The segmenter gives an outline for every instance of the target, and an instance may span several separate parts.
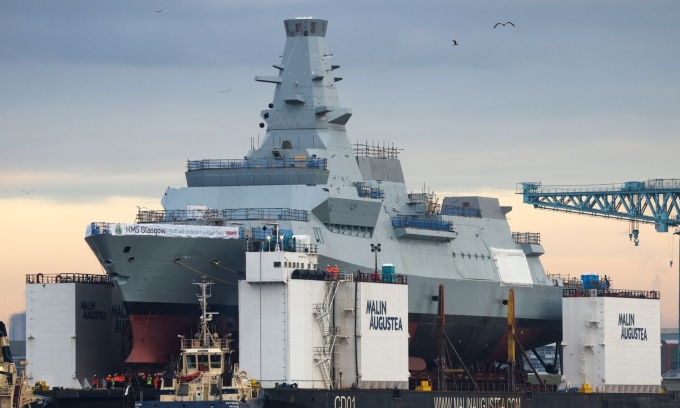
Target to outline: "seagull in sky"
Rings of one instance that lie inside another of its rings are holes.
[[[30,194],[30,192],[25,190],[20,191],[26,194]]]
[[[459,45],[456,40],[451,40],[453,41],[452,46],[456,46]]]
[[[500,23],[496,23],[493,28],[495,29],[498,25],[505,26],[508,24],[514,27],[516,26],[511,22],[502,23],[498,22]]]
[[[155,10],[156,13],[161,13],[167,11],[167,9],[158,9],[160,10]]]
[[[224,90],[220,91],[220,93],[225,93],[231,90],[229,89]]]

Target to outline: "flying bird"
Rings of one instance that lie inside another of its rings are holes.
[[[500,23],[496,23],[493,28],[495,29],[498,25],[505,26],[508,24],[514,27],[516,26],[511,22],[502,23],[498,22]]]
[[[322,60],[326,60],[324,59],[329,58],[333,56],[333,54],[325,54],[322,56],[318,56],[320,55],[312,54],[317,57],[318,57]]]
[[[167,9],[158,9],[160,10],[155,10],[156,13],[159,13],[167,11]]]
[[[451,40],[453,41],[452,46],[456,46],[459,45],[456,40]]]
[[[231,90],[229,89],[224,90],[220,91],[220,93],[225,93]]]
[[[20,191],[26,194],[30,194],[30,192],[25,190]]]

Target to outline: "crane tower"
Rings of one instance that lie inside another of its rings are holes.
[[[639,244],[639,223],[654,224],[657,232],[668,232],[668,227],[680,227],[680,179],[652,179],[645,182],[637,181],[631,181],[620,183],[578,186],[551,186],[543,185],[539,182],[522,182],[517,185],[517,194],[523,194],[523,202],[538,208],[617,219],[628,220],[631,224],[629,236],[636,246]]]
[[[680,236],[680,179],[652,179],[645,182],[635,181],[603,185],[569,186],[545,186],[538,182],[524,182],[517,185],[517,194],[523,194],[523,202],[538,208],[617,219],[628,220],[631,224],[629,236],[636,246],[639,244],[639,223],[654,224],[657,232],[668,232],[668,226],[676,227],[675,234]],[[680,348],[677,360],[680,362]]]

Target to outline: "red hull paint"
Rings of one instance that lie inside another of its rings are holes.
[[[531,345],[537,344],[536,339],[540,337],[544,332],[540,329],[531,329],[519,327],[515,327],[515,331],[517,340],[527,354],[531,350],[524,345],[533,344]],[[493,359],[499,361],[505,361],[508,357],[508,332],[506,331],[498,344],[492,356]],[[518,359],[521,356],[517,355]]]
[[[133,345],[130,354],[124,363],[140,363],[163,364],[168,362],[168,353],[175,357],[179,354],[180,346],[180,340],[177,335],[183,335],[190,334],[196,323],[196,318],[191,316],[136,315],[129,315],[133,338]]]
[[[408,325],[408,333],[409,331],[408,344],[410,348],[412,341],[413,337],[414,338],[416,331],[418,327],[418,323],[416,322],[409,322]]]

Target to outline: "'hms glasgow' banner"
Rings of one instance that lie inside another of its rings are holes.
[[[230,239],[239,239],[239,227],[233,227],[206,226],[194,225],[158,224],[134,224],[116,223],[110,225],[110,231],[111,235],[138,235],[153,236],[176,237],[203,238]],[[86,236],[95,235],[99,233],[88,228]]]

